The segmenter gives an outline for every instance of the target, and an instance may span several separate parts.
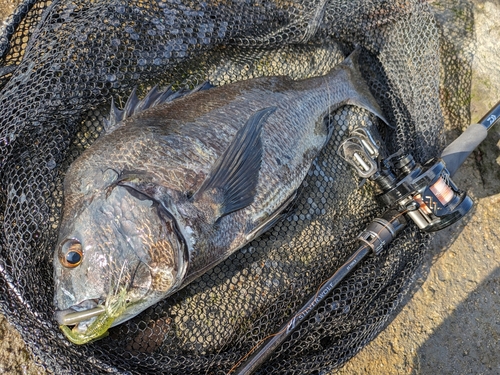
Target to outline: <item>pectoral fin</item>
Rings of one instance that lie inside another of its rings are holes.
[[[246,207],[254,201],[259,172],[263,156],[263,149],[261,135],[263,125],[269,116],[275,111],[277,107],[270,107],[259,111],[252,115],[243,127],[239,129],[229,147],[214,165],[208,177],[192,198],[194,202],[207,199],[213,199],[218,206],[218,216],[217,220],[228,214]]]

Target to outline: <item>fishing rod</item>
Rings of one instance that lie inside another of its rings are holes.
[[[261,341],[230,370],[228,374],[249,375],[255,372],[329,294],[360,262],[370,255],[378,255],[388,248],[389,243],[407,226],[409,218],[424,232],[434,232],[445,228],[459,220],[469,212],[474,204],[464,191],[459,190],[451,178],[476,147],[486,138],[488,130],[500,121],[500,101],[476,124],[470,125],[463,133],[444,149],[439,159],[432,159],[423,165],[416,163],[411,154],[397,153],[386,157],[380,147],[381,143],[379,134],[375,128],[358,127],[351,131],[349,138],[343,142],[339,149],[339,155],[355,169],[360,177],[374,181],[382,192],[377,198],[380,204],[387,209],[383,215],[372,220],[357,238],[360,246],[348,260],[327,280],[323,283],[313,297],[282,326],[278,332]]]

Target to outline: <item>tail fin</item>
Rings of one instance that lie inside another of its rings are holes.
[[[359,69],[359,64],[358,62],[361,49],[357,46],[354,51],[340,64],[349,70],[350,82],[359,96],[350,98],[347,102],[349,104],[355,105],[368,110],[373,113],[388,125],[389,127],[394,128],[386,119],[379,105],[371,92]]]

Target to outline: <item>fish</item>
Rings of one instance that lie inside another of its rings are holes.
[[[55,318],[66,337],[75,344],[84,344],[106,336],[109,328],[127,321],[151,306],[178,291],[271,227],[285,215],[311,165],[332,134],[329,117],[340,105],[354,105],[366,109],[386,123],[384,116],[358,69],[359,49],[324,76],[295,81],[285,76],[261,77],[210,88],[204,85],[192,90],[174,91],[170,88],[163,92],[154,87],[141,101],[133,91],[122,111],[113,104],[103,134],[71,164],[64,178],[64,203],[57,244],[54,251]]]

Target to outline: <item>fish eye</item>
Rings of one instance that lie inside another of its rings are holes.
[[[74,268],[81,264],[83,257],[82,245],[78,240],[74,239],[67,239],[61,243],[60,250],[59,259],[62,265],[67,268]]]

